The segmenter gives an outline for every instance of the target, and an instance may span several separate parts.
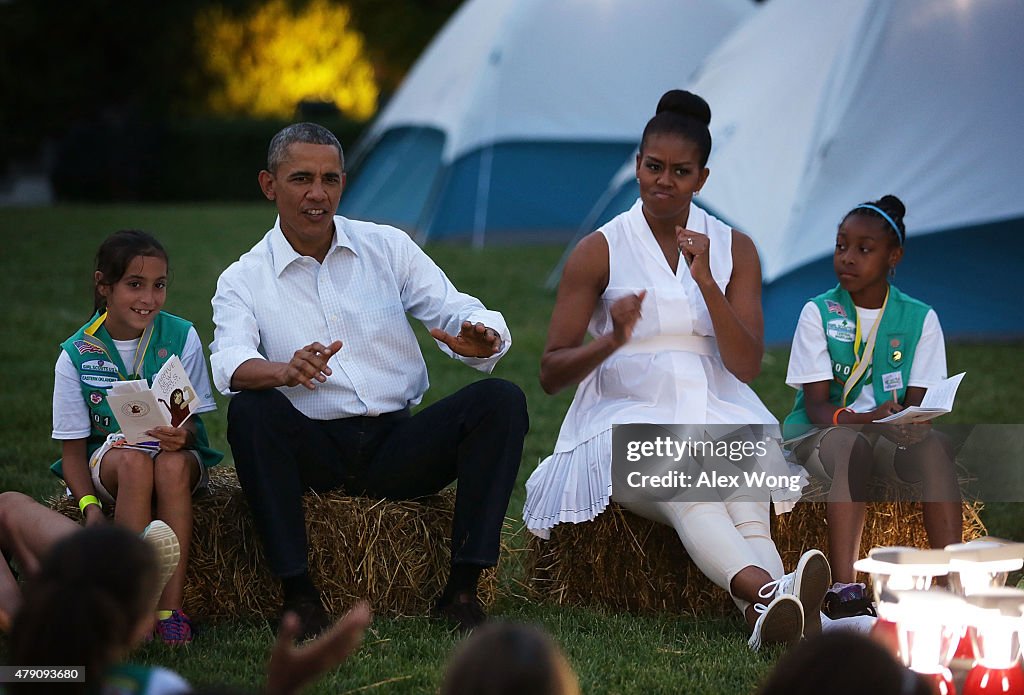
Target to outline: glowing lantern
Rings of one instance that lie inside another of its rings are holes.
[[[868,557],[857,561],[854,565],[855,570],[869,574],[878,617],[871,634],[898,656],[899,652],[895,617],[892,613],[892,603],[886,599],[895,591],[928,590],[936,576],[945,576],[948,572],[948,554],[942,550],[926,550],[902,547],[884,547],[871,550]]]
[[[964,687],[964,695],[979,695],[993,693],[1004,695],[1024,695],[1024,672],[1021,668],[1020,651],[1021,612],[1024,601],[1024,591],[1012,588],[1001,587],[970,594],[965,599],[973,608],[971,623],[973,629],[971,634],[977,663],[968,675]]]
[[[935,589],[927,591],[895,591],[886,595],[889,600],[888,614],[896,619],[900,656],[907,667],[925,677],[938,695],[953,695],[955,691],[952,674],[948,667],[959,642],[962,626],[967,617],[968,607],[962,598],[942,589]]]
[[[1017,570],[1024,566],[1024,544],[1005,541],[993,538],[982,538],[970,542],[947,546],[945,550],[950,553],[949,588],[963,597],[1004,586],[1009,572]],[[970,669],[975,663],[973,626],[965,625],[959,646],[952,662],[957,668]]]

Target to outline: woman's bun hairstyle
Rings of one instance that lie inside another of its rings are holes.
[[[658,102],[655,116],[649,121],[643,132],[640,149],[643,153],[649,135],[672,134],[693,142],[701,152],[701,167],[706,166],[711,150],[712,141],[709,126],[711,119],[711,111],[707,102],[699,96],[688,91],[675,89],[665,93]]]
[[[690,92],[676,89],[666,92],[659,101],[655,115],[668,111],[692,118],[709,127],[711,117],[711,109],[704,99]]]

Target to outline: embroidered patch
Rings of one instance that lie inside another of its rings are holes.
[[[95,405],[99,405],[102,401],[103,397],[101,393],[97,391],[92,391],[89,395],[89,399],[91,403]]]
[[[845,342],[850,343],[854,342],[856,333],[856,325],[847,318],[838,318],[827,321],[826,332],[829,337],[841,342]]]
[[[97,354],[105,354],[102,349],[83,340],[77,340],[72,343],[80,354],[92,353]]]
[[[842,317],[847,317],[847,314],[843,306],[839,303],[832,300],[825,300],[826,307],[830,313],[834,313]]]
[[[896,335],[891,337],[890,336],[889,345],[888,361],[891,367],[899,367],[903,358],[904,337],[901,335]]]
[[[82,374],[79,379],[87,385],[99,388],[108,388],[115,382],[119,380],[116,376],[111,376],[95,374]]]
[[[93,360],[87,360],[80,366],[84,370],[88,370],[107,373],[116,373],[118,370],[114,363],[103,359],[97,359]]]

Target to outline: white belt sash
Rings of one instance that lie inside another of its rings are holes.
[[[714,355],[718,352],[716,338],[708,336],[680,335],[660,335],[647,338],[632,340],[619,348],[614,354],[619,355],[681,351],[705,355]]]

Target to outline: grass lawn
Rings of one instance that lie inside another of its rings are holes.
[[[207,346],[212,338],[210,301],[219,272],[256,242],[274,221],[270,204],[229,206],[59,206],[49,209],[0,209],[0,290],[8,299],[8,339],[0,343],[0,361],[8,375],[0,399],[0,412],[6,413],[0,443],[0,490],[16,489],[42,499],[58,489],[46,466],[59,455],[59,446],[49,438],[54,360],[60,343],[90,317],[92,259],[99,242],[115,229],[135,227],[154,233],[167,247],[171,261],[171,279],[166,310],[193,320]],[[587,693],[750,692],[773,665],[777,653],[749,654],[739,617],[689,618],[611,614],[593,610],[536,605],[509,592],[494,611],[507,618],[541,623],[560,640]],[[572,392],[549,398],[541,391],[536,376],[554,296],[542,284],[563,249],[559,246],[490,248],[479,252],[460,247],[436,246],[427,249],[458,287],[505,314],[515,343],[493,374],[518,383],[526,391],[531,420],[520,477],[508,514],[519,520],[526,479],[541,458],[550,452]],[[456,639],[423,618],[377,619],[362,650],[335,674],[329,676],[310,692],[436,692],[444,663]],[[192,647],[172,651],[158,644],[145,647],[135,658],[176,669],[194,684],[223,682],[257,686],[273,635],[263,623],[238,621],[208,624]],[[948,345],[949,372],[970,371],[959,392],[956,410],[946,421],[968,423],[1011,423],[1024,411],[1024,395],[1014,366],[1024,345],[1018,343]],[[421,326],[417,326],[433,384],[425,399],[426,404],[481,376],[442,356]],[[792,404],[792,392],[783,382],[789,350],[770,349],[755,388],[775,415],[783,417]],[[991,532],[1024,541],[1019,504],[991,505],[984,515]],[[220,412],[206,419],[215,446],[227,451],[224,434],[226,401],[218,396]],[[502,576],[506,586],[514,586],[516,563],[507,563]]]

